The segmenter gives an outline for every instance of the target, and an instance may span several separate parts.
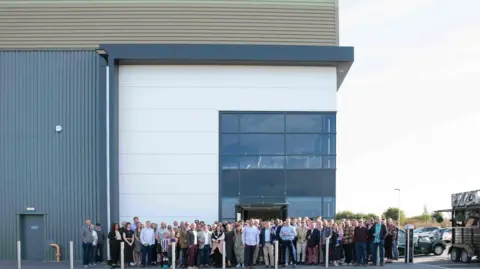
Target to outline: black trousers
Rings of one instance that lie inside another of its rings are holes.
[[[97,244],[95,251],[96,257],[95,259],[96,263],[102,263],[103,261],[103,244]]]
[[[345,255],[345,261],[347,264],[352,262],[353,260],[353,244],[343,244],[343,247]]]
[[[280,250],[285,255],[290,255],[289,260],[290,262],[291,260],[292,264],[296,264],[296,251],[293,240],[284,240],[282,243]],[[282,262],[283,264],[286,263],[286,256],[285,256]],[[288,249],[288,254],[285,254],[287,249]]]
[[[255,245],[251,246],[249,245],[245,245],[244,254],[244,261],[245,267],[249,266],[253,266],[254,260],[253,262],[254,254],[256,247]]]

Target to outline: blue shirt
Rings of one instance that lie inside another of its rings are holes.
[[[271,236],[271,229],[266,228],[265,231],[265,242],[268,243],[270,242]]]
[[[286,226],[283,226],[280,231],[280,235],[283,241],[284,240],[294,240],[296,236],[296,231],[294,227],[290,225]]]
[[[380,238],[381,228],[382,225],[377,223],[375,226],[375,236],[374,243],[378,243],[380,242]]]

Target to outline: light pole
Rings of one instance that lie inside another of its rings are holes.
[[[396,188],[395,190],[394,188],[394,191],[398,191],[398,220],[397,218],[398,226],[402,225],[401,224],[401,220],[400,216],[401,218],[400,209],[400,195],[401,191],[400,188]]]
[[[99,56],[105,60],[106,64],[106,87],[105,91],[106,97],[106,180],[107,214],[107,229],[109,229],[111,225],[111,214],[110,191],[110,133],[110,92],[109,79],[110,75],[109,70],[109,65],[108,54],[106,50],[102,49],[96,49],[95,51]],[[110,245],[107,239],[107,259],[110,260]]]

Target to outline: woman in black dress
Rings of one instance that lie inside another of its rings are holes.
[[[116,267],[119,263],[120,257],[120,244],[122,241],[122,236],[120,232],[120,228],[118,223],[114,223],[111,230],[108,235],[108,239],[110,240],[110,253],[112,264],[112,268]]]
[[[223,263],[222,256],[223,258],[223,243],[225,239],[225,234],[221,231],[221,227],[220,225],[216,227],[216,231],[212,234],[212,251],[213,259],[214,263],[217,268],[222,267]]]
[[[125,225],[124,234],[123,232],[124,248],[124,263],[129,267],[134,265],[133,251],[134,245],[134,231],[131,230],[131,223],[127,222]]]
[[[330,259],[335,267],[339,265],[339,261],[341,257],[341,250],[340,243],[338,240],[339,235],[338,234],[338,225],[333,223],[332,228],[332,232],[330,240]]]
[[[234,256],[234,232],[233,232],[231,224],[227,224],[226,227],[225,239],[226,249],[226,256],[227,266],[229,267],[233,266],[232,265],[235,254]]]

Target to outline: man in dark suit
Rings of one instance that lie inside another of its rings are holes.
[[[371,233],[373,233],[372,241],[373,245],[372,249],[373,263],[382,266],[384,265],[384,239],[386,236],[387,232],[386,225],[382,222],[382,218],[380,216],[376,217],[376,222],[371,228]],[[379,257],[377,257],[377,252],[379,255]]]

